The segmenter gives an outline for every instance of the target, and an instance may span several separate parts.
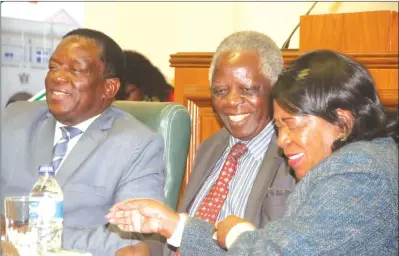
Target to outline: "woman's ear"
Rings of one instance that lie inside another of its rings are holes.
[[[339,136],[341,140],[346,140],[346,139],[351,133],[353,128],[354,118],[354,117],[351,111],[348,110],[338,109],[337,108],[336,112],[339,119],[341,120],[340,125],[341,132]]]
[[[106,99],[113,99],[116,95],[120,87],[120,80],[117,78],[109,78],[105,79],[105,88],[103,96]]]

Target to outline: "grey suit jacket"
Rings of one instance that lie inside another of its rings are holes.
[[[284,203],[290,191],[292,191],[295,185],[295,180],[290,173],[290,169],[279,152],[276,142],[276,137],[274,134],[266,151],[261,165],[254,184],[249,196],[244,218],[250,221],[257,227],[262,227],[270,221],[283,216],[284,210]],[[202,143],[197,151],[193,168],[190,175],[189,181],[178,209],[178,212],[188,212],[194,200],[196,195],[228,145],[229,137],[227,130],[223,129]]]
[[[64,217],[63,248],[88,251],[95,255],[113,255],[119,248],[138,242],[127,238],[125,233],[119,233],[118,228],[110,227],[104,217],[112,205],[123,200],[133,198],[150,198],[163,201],[164,181],[163,142],[162,138],[126,112],[110,106],[91,124],[62,164],[56,175],[56,180],[62,188],[64,193]],[[56,119],[49,113],[46,102],[19,102],[10,105],[6,110],[2,132],[2,149],[1,170],[2,200],[7,196],[28,195],[34,183],[38,178],[38,166],[51,163]]]
[[[337,151],[314,167],[297,185],[286,202],[287,208],[284,217],[270,223],[264,227],[255,231],[242,233],[227,252],[219,247],[212,238],[213,226],[199,219],[190,218],[184,230],[180,250],[182,256],[191,255],[220,255],[262,255],[266,256],[273,255],[346,255],[385,256],[398,255],[398,147],[391,138],[376,138],[372,141],[361,141],[348,144]]]

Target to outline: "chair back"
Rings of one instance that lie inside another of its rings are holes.
[[[165,185],[164,189],[165,195],[165,203],[171,208],[176,210],[182,183],[185,171],[191,130],[191,122],[189,114],[186,108],[174,102],[145,102],[123,101],[115,101],[112,105],[129,113],[155,131],[163,137],[165,145],[164,162],[165,160]]]

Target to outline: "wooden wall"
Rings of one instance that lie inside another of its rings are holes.
[[[361,53],[368,53],[386,51],[398,51],[398,12],[390,11],[374,11],[372,12],[344,13],[338,14],[301,16],[300,21],[300,39],[299,44],[300,51],[305,51],[322,48],[327,49],[333,49],[344,52]]]

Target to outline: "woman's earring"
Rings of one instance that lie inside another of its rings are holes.
[[[350,131],[342,132],[338,135],[337,140],[339,140],[343,142],[346,141],[349,136],[351,132],[351,129]]]
[[[337,140],[343,141],[342,142],[346,141],[347,137],[348,137],[346,133],[344,132],[342,132],[338,135]]]

